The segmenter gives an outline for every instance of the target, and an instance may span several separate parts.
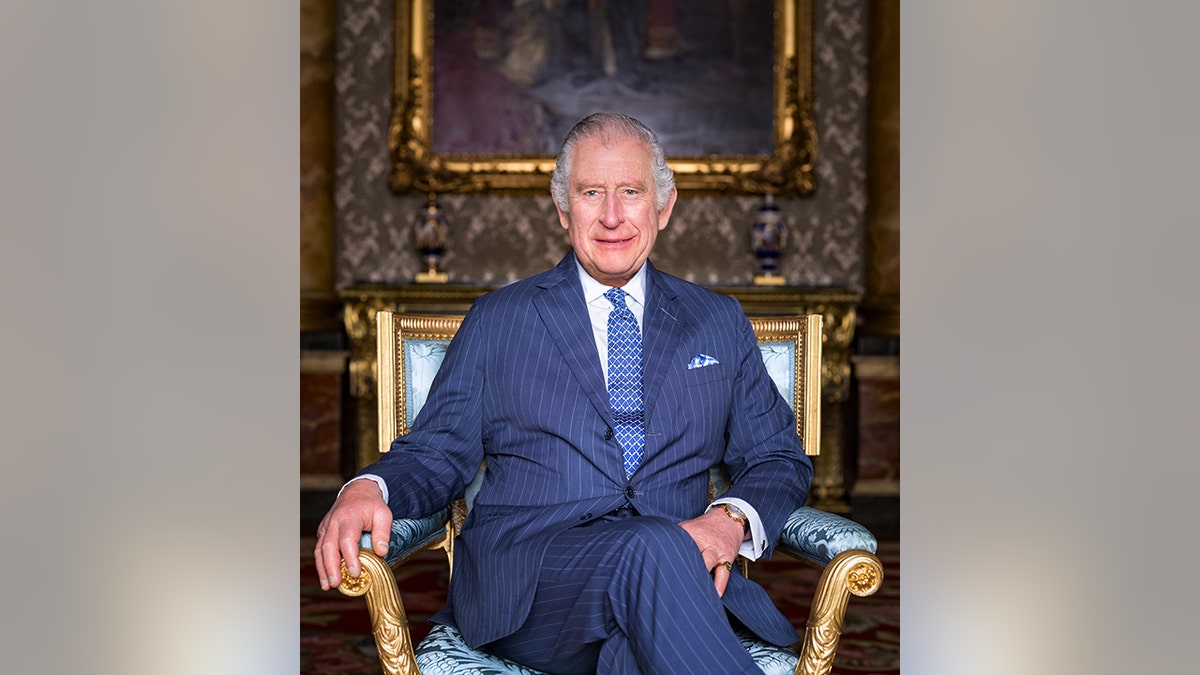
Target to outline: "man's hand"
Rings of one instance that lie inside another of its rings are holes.
[[[363,531],[370,531],[374,552],[381,556],[386,555],[393,515],[384,500],[378,485],[371,479],[355,480],[347,485],[317,528],[318,537],[315,549],[315,561],[321,587],[325,591],[341,583],[341,560],[345,559],[349,574],[356,579],[360,576],[359,545]]]
[[[725,563],[732,565],[735,561],[744,536],[744,527],[717,508],[711,510],[696,518],[679,523],[695,541],[701,552],[707,569],[714,574],[714,584],[719,596],[723,595],[732,571],[725,567]]]

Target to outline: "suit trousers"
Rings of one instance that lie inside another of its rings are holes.
[[[555,675],[665,673],[717,674],[762,673],[735,635],[696,543],[680,525],[663,517],[609,516],[558,534],[545,554],[530,616],[516,633],[486,645],[487,649],[509,659]]]

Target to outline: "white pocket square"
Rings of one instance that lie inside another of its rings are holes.
[[[687,369],[694,369],[719,364],[719,361],[714,357],[704,354],[698,354],[687,364]]]

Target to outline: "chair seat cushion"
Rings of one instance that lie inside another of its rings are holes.
[[[544,673],[524,667],[501,657],[469,647],[455,628],[439,624],[432,627],[429,633],[415,649],[416,662],[422,675],[460,675],[466,673],[477,673],[491,675],[545,675]]]
[[[735,633],[755,662],[766,675],[792,675],[799,659],[798,654],[795,650],[789,647],[780,647],[762,641],[747,631],[740,629]]]
[[[447,675],[469,673],[478,673],[490,675],[546,675],[541,672],[517,664],[495,655],[472,649],[465,643],[457,630],[446,625],[435,625],[417,647],[415,651],[417,664],[422,675]],[[792,648],[782,648],[762,642],[747,632],[739,630],[736,635],[766,675],[789,675],[793,673],[798,659],[797,653]]]

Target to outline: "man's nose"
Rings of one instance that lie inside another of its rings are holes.
[[[605,197],[604,210],[602,221],[605,226],[609,228],[615,228],[620,224],[622,217],[619,201],[616,195],[612,193],[608,193]]]

